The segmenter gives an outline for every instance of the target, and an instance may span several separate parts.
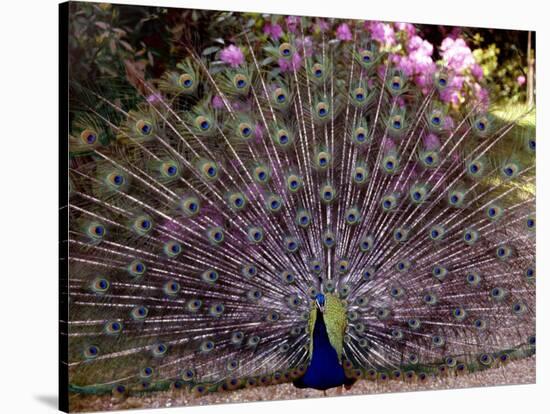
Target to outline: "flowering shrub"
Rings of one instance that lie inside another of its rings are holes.
[[[429,92],[433,83],[433,78],[440,65],[446,67],[450,73],[449,86],[440,92],[440,98],[453,107],[457,108],[468,100],[473,100],[486,107],[488,102],[488,92],[482,85],[485,72],[477,61],[476,57],[464,39],[459,36],[459,32],[453,31],[449,32],[437,48],[424,38],[416,26],[409,23],[389,23],[374,21],[359,22],[355,21],[345,22],[319,18],[315,19],[303,18],[300,26],[300,17],[292,16],[281,17],[271,16],[264,21],[264,17],[257,15],[248,15],[259,20],[254,26],[267,41],[276,42],[286,41],[292,36],[296,43],[296,50],[291,59],[278,59],[279,70],[283,73],[298,70],[303,64],[304,50],[307,58],[311,53],[311,36],[322,34],[332,40],[344,43],[353,41],[355,30],[366,31],[382,52],[386,53],[386,63],[399,70],[425,94]],[[232,44],[221,51],[220,59],[231,66],[238,66],[243,60],[242,52],[235,50]],[[380,66],[380,73],[384,73],[384,66]]]
[[[434,46],[428,41],[422,38],[415,26],[409,23],[398,23],[366,22],[365,27],[381,48],[389,53],[389,62],[411,79],[426,95],[430,89],[439,64],[450,70],[450,80],[448,86],[440,92],[440,96],[443,101],[457,107],[470,98],[486,107],[488,103],[488,92],[481,84],[483,77],[483,71],[464,39],[453,37],[453,33],[442,41],[439,50],[440,60],[434,60]]]

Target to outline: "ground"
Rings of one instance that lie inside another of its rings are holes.
[[[124,399],[115,398],[110,395],[98,396],[84,396],[76,395],[71,397],[70,407],[71,411],[97,411],[148,408],[216,404],[225,403],[325,397],[323,392],[311,389],[298,389],[289,383],[264,387],[259,387],[223,393],[212,393],[201,397],[197,397],[186,391],[176,391],[158,392],[143,396],[131,396]],[[504,366],[466,375],[431,378],[422,383],[391,380],[384,382],[377,382],[366,380],[362,380],[355,384],[351,390],[343,391],[340,395],[374,394],[381,393],[460,388],[535,383],[535,356],[524,359],[510,362]],[[340,389],[331,389],[326,392],[327,397],[339,396]]]

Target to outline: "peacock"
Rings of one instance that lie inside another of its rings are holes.
[[[71,85],[81,100],[72,103],[69,140],[68,321],[67,327],[69,391],[74,394],[139,395],[158,391],[191,392],[196,396],[289,382],[302,389],[352,388],[357,381],[414,381],[436,376],[461,375],[495,367],[535,354],[535,135],[523,122],[532,110],[504,113],[487,101],[470,96],[458,107],[444,98],[458,73],[441,61],[419,84],[364,27],[351,21],[327,20],[320,31],[313,18],[272,16],[281,32],[274,36],[258,35],[250,26],[212,53],[204,54],[191,43],[184,45],[186,55],[157,78],[148,78],[129,62],[124,62],[138,99],[128,99],[125,90],[114,100],[91,83]]]

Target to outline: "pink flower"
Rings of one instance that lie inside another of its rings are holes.
[[[214,95],[211,102],[213,108],[216,109],[220,109],[224,107],[224,104],[222,98],[218,95]]]
[[[313,44],[310,36],[307,36],[303,38],[297,38],[295,42],[296,48],[299,52],[304,52],[305,56],[310,57],[312,56],[313,52]]]
[[[436,66],[431,57],[433,50],[432,44],[416,35],[410,38],[406,45],[407,49],[408,55],[403,55],[395,54],[390,56],[391,61],[397,69],[401,70],[406,77],[412,77],[414,81],[421,89],[424,94],[428,93],[433,80],[433,76],[436,70]]]
[[[455,104],[460,104],[461,95],[460,91],[461,91],[464,85],[465,80],[464,76],[460,75],[454,75],[450,80],[446,88],[440,91],[440,95],[441,99],[445,102]]]
[[[393,28],[388,24],[380,22],[370,22],[370,29],[372,38],[380,43],[384,46],[388,47],[395,44],[395,34]]]
[[[404,108],[406,105],[405,101],[402,96],[398,96],[395,100],[396,105],[400,108]]]
[[[283,32],[283,31],[280,25],[276,24],[267,23],[264,25],[263,32],[268,35],[273,39],[276,40],[280,38],[282,36]]]
[[[424,137],[424,146],[427,151],[433,150],[438,148],[442,145],[441,144],[439,139],[435,134],[431,133]]]
[[[289,31],[293,33],[295,33],[297,29],[298,21],[299,23],[299,18],[296,16],[287,16],[286,19],[286,23]]]
[[[295,52],[290,59],[286,59],[280,58],[278,61],[281,72],[292,72],[297,70],[301,67],[302,63],[302,58],[298,52]]]
[[[244,62],[244,55],[241,49],[233,45],[231,45],[221,50],[220,57],[223,62],[229,64],[231,67],[236,68]]]
[[[158,93],[154,93],[150,95],[146,97],[146,99],[148,103],[155,103],[161,101],[162,101],[162,96]]]
[[[474,91],[476,100],[479,105],[481,110],[484,111],[488,110],[489,104],[489,92],[478,84],[476,84],[478,83],[474,84]]]
[[[346,23],[341,23],[343,24],[339,25],[336,31],[336,35],[339,40],[346,41],[351,41],[352,39],[352,34],[349,27]]]
[[[328,30],[330,27],[329,23],[324,19],[320,18],[319,17],[316,21],[316,25],[318,28],[320,32],[324,32]]]
[[[523,86],[525,84],[526,80],[525,76],[521,75],[519,76],[518,76],[516,80],[519,86]]]
[[[412,60],[407,56],[396,55],[392,55],[391,60],[394,64],[396,68],[400,69],[406,76],[411,76],[414,72],[414,68]]]
[[[450,130],[454,129],[455,125],[454,119],[450,116],[446,116],[444,120],[444,128],[448,130]]]
[[[259,143],[263,138],[263,134],[264,130],[261,124],[260,123],[256,123],[255,125],[254,132],[254,136],[255,140]]]
[[[476,64],[474,57],[471,50],[462,38],[454,39],[447,37],[442,41],[441,47],[443,60],[447,63],[448,67],[456,72],[462,73]]]
[[[400,31],[404,32],[410,37],[411,37],[415,34],[416,30],[413,24],[409,23],[395,23],[394,25],[397,30]]]
[[[479,82],[483,77],[483,71],[482,67],[478,64],[476,63],[471,69],[472,74]]]

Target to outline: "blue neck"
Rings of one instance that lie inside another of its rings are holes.
[[[330,343],[322,312],[317,309],[316,320],[313,333],[313,351],[310,363],[304,375],[300,378],[294,381],[294,385],[299,388],[312,388],[320,390],[324,390],[346,384],[350,383],[349,379],[345,377],[343,368],[339,362],[337,353]]]

